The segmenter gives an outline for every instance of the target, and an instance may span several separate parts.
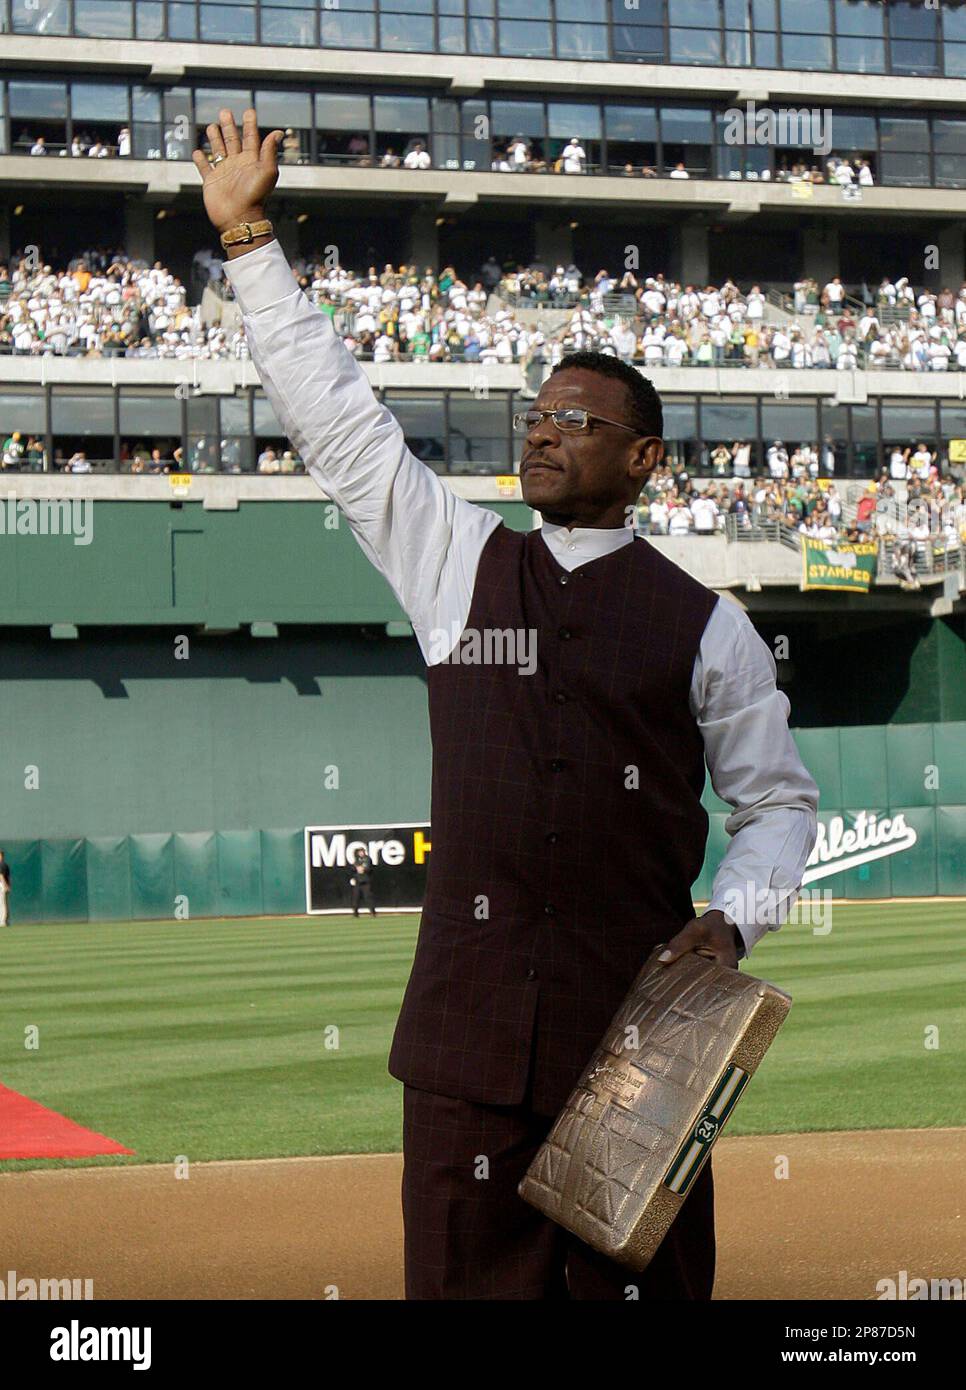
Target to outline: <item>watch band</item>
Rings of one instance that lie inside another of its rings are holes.
[[[264,219],[253,223],[243,222],[223,233],[220,238],[222,246],[226,249],[236,245],[249,244],[258,237],[271,234],[274,226],[270,220]]]

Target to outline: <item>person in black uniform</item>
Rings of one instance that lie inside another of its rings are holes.
[[[358,918],[360,903],[368,906],[371,915],[375,915],[375,909],[372,888],[373,865],[368,853],[361,847],[355,851],[350,882],[352,893],[352,914]]]
[[[11,880],[9,865],[5,859],[4,852],[0,848],[0,926],[9,925],[9,910],[8,906]]]

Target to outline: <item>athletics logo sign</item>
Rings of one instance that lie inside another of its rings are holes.
[[[912,848],[919,840],[915,829],[907,824],[902,813],[880,819],[875,812],[860,811],[852,820],[852,827],[846,830],[843,816],[832,816],[827,825],[820,823],[816,843],[808,860],[802,882],[803,886],[814,881]]]

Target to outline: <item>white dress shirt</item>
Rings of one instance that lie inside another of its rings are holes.
[[[328,316],[316,309],[300,290],[277,240],[224,264],[242,313],[253,361],[275,413],[317,484],[342,510],[364,553],[388,582],[411,622],[424,657],[440,661],[456,644],[469,615],[479,559],[487,539],[502,520],[498,514],[460,498],[408,450],[399,422],[376,398],[358,362],[344,347]],[[689,706],[700,729],[714,791],[734,808],[725,823],[731,842],[715,876],[708,908],[722,910],[738,926],[747,954],[768,929],[776,930],[793,904],[815,836],[818,789],[802,763],[788,729],[789,701],[777,690],[775,660],[743,611],[728,599],[719,599],[705,628],[693,670]],[[544,523],[541,536],[560,566],[572,571],[636,540],[632,529],[565,528]],[[448,648],[440,643],[441,629],[452,635]]]

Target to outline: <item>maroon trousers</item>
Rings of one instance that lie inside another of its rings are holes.
[[[520,1198],[515,1190],[555,1118],[534,1113],[528,1105],[494,1106],[434,1094],[404,1086],[402,1205],[405,1231],[405,1294],[409,1299],[482,1300],[709,1300],[714,1280],[715,1246],[711,1160],[707,1161],[661,1247],[645,1272],[639,1275],[596,1252]]]

